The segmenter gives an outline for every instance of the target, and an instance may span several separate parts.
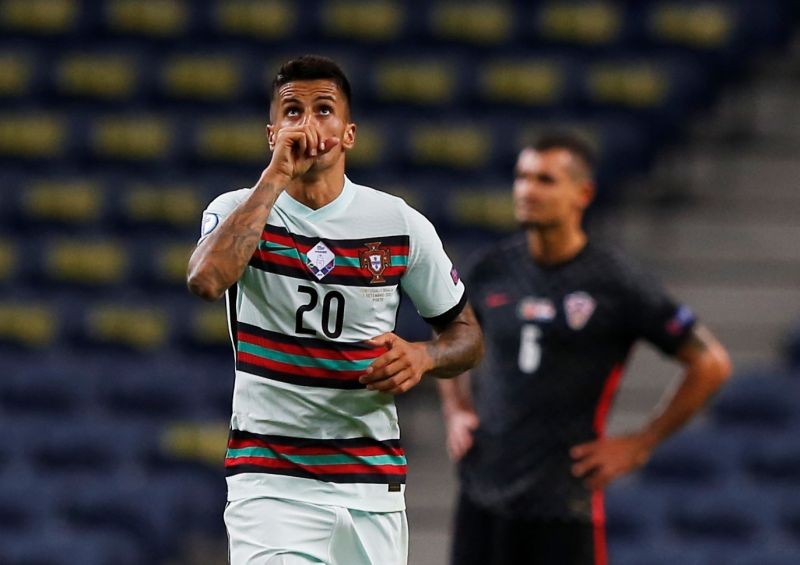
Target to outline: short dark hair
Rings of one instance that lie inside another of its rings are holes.
[[[597,153],[593,145],[585,137],[575,133],[560,131],[555,131],[542,134],[537,138],[531,146],[536,151],[541,152],[556,149],[562,149],[568,151],[575,158],[581,162],[589,176],[593,178],[597,164]]]
[[[351,86],[344,72],[338,64],[327,57],[315,55],[303,55],[303,56],[290,60],[281,65],[272,82],[272,87],[270,93],[270,104],[274,100],[276,93],[281,86],[294,81],[323,80],[330,80],[335,83],[345,97],[349,109],[351,98]]]

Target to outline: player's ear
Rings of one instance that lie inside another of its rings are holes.
[[[589,207],[594,198],[596,194],[596,186],[593,180],[586,180],[581,183],[580,192],[580,203],[583,210]]]
[[[270,151],[274,150],[276,132],[274,126],[267,124],[265,129],[267,134],[268,142]]]
[[[345,150],[350,150],[354,146],[356,137],[356,133],[357,127],[355,123],[348,123],[345,128],[345,130],[341,140],[342,148]]]

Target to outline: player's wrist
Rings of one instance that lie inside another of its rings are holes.
[[[263,172],[256,185],[255,188],[263,190],[268,188],[279,192],[285,189],[292,180],[292,175],[281,169],[281,168],[271,163]]]

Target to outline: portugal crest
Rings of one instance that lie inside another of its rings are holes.
[[[381,242],[364,243],[367,248],[359,251],[360,263],[362,268],[367,269],[372,276],[370,284],[386,282],[382,275],[384,271],[390,264],[390,254],[388,249],[380,246]]]

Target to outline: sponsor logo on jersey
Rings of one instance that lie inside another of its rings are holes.
[[[684,305],[681,305],[678,309],[673,317],[666,323],[666,331],[671,335],[676,336],[683,332],[685,328],[695,321],[695,317],[691,309]]]
[[[378,283],[383,283],[385,280],[382,275],[386,268],[390,266],[390,253],[388,249],[380,246],[382,242],[373,242],[363,244],[368,248],[359,251],[359,255],[361,266],[366,269],[373,276],[369,284]]]
[[[485,304],[488,308],[492,308],[499,307],[508,303],[510,299],[506,293],[496,292],[490,294],[485,297]]]
[[[519,302],[518,309],[518,317],[523,320],[530,321],[552,321],[555,317],[556,313],[556,309],[551,300],[542,298],[526,297]]]
[[[204,212],[203,216],[201,228],[201,237],[204,237],[211,233],[219,224],[219,217],[217,214],[209,212]]]
[[[576,330],[582,329],[590,319],[596,307],[596,302],[590,295],[582,291],[578,291],[565,296],[564,301],[564,306],[567,323],[571,329]]]
[[[307,252],[307,266],[319,281],[332,271],[335,265],[335,255],[324,243],[320,241]]]

